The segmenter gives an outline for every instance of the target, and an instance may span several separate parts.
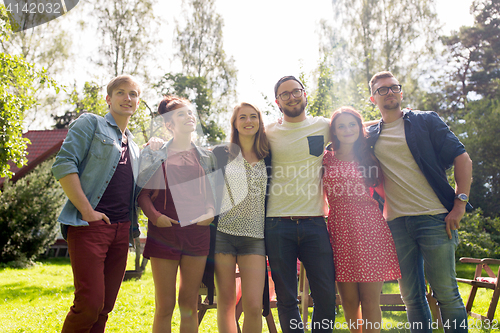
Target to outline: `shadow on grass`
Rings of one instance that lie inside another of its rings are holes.
[[[55,257],[50,258],[42,257],[37,260],[33,265],[27,267],[19,266],[21,265],[17,262],[0,263],[0,272],[2,272],[6,269],[21,270],[28,269],[39,264],[48,264],[57,266],[61,266],[70,265],[70,259],[68,258],[63,257],[53,258]]]
[[[52,257],[54,258],[41,258],[38,262],[45,264],[47,264],[59,266],[70,265],[70,259],[65,257],[60,257],[56,258]]]
[[[7,284],[3,285],[0,291],[0,299],[6,301],[14,299],[22,301],[23,300],[31,300],[36,299],[40,297],[48,296],[52,297],[59,294],[66,294],[71,295],[74,291],[74,287],[71,285],[60,287],[55,287],[53,288],[49,287],[37,286],[29,284],[25,282],[14,282],[16,283]]]

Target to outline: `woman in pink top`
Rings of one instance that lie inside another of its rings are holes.
[[[170,332],[172,316],[176,299],[176,280],[178,267],[180,271],[180,283],[178,301],[181,318],[180,332],[197,332],[198,328],[197,307],[198,295],[210,246],[210,224],[213,220],[215,212],[214,205],[213,185],[209,176],[215,168],[215,159],[211,153],[196,146],[191,142],[191,137],[196,128],[196,120],[191,105],[187,100],[172,96],[165,96],[158,107],[159,114],[163,116],[166,128],[174,138],[157,151],[146,148],[141,155],[141,169],[137,185],[142,188],[138,198],[138,204],[148,218],[148,232],[144,255],[151,260],[152,270],[155,287],[155,313],[152,332]]]

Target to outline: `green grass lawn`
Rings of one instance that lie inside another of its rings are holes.
[[[26,269],[18,269],[4,268],[0,269],[0,322],[1,332],[59,332],[66,314],[73,299],[73,285],[71,269],[68,259],[57,258],[39,263],[34,267]],[[146,272],[140,280],[123,282],[115,308],[110,315],[107,327],[107,332],[151,332],[151,328],[154,309],[154,286],[149,265]],[[398,322],[406,323],[406,312],[383,312],[383,322],[389,327],[394,327],[383,332],[409,332],[409,330],[395,328]],[[481,289],[478,293],[473,311],[485,314],[493,291]],[[217,332],[216,323],[216,309],[208,310],[200,326],[200,332]],[[458,264],[457,269],[458,277],[473,278],[475,265]],[[397,284],[384,285],[384,293],[398,293]],[[173,321],[173,332],[178,331],[180,318],[176,310]],[[465,302],[470,288],[469,286],[460,284],[460,290]],[[489,332],[489,330],[474,328],[479,323],[471,319],[472,327],[469,332]],[[341,306],[336,319],[337,324],[345,322]],[[273,309],[274,318],[279,331],[277,312]],[[500,313],[498,308],[494,318],[500,322]],[[133,261],[132,255],[129,261],[129,269],[132,269]],[[348,329],[339,329],[334,331],[348,333]],[[264,332],[268,332],[267,327],[264,320]]]

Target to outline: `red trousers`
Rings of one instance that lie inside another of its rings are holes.
[[[104,332],[109,312],[113,309],[126,267],[129,244],[129,236],[130,222],[107,225],[104,221],[92,221],[89,226],[76,227],[70,226],[68,230],[67,243],[74,277],[75,295],[74,302],[66,318],[62,329],[62,333],[85,332]]]

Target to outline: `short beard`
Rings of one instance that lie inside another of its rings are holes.
[[[307,104],[307,101],[304,101],[299,104],[298,104],[291,109],[289,109],[285,106],[280,110],[287,116],[293,118],[300,116],[304,111],[305,113],[305,108]]]
[[[400,108],[400,103],[398,102],[394,104],[393,105],[389,104],[383,106],[384,109],[387,110],[399,110]]]

